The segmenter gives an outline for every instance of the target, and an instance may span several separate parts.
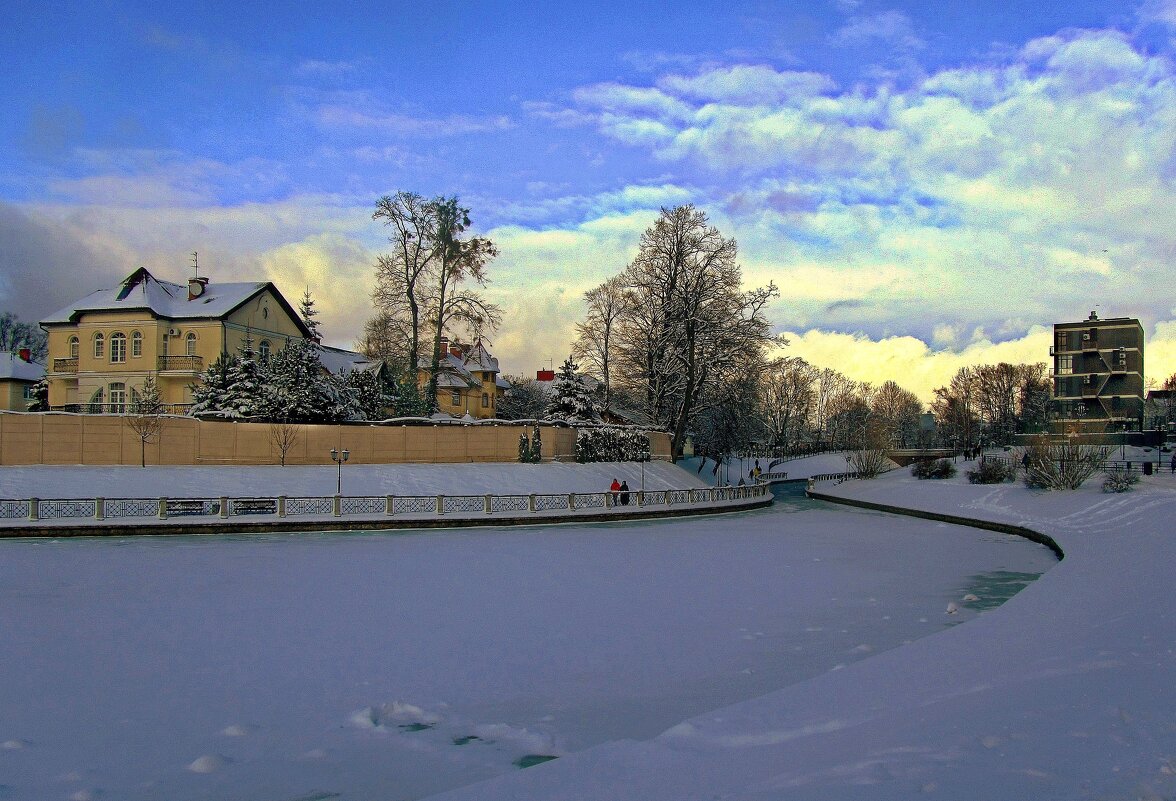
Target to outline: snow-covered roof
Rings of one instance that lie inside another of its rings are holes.
[[[479,339],[470,350],[459,356],[448,350],[439,360],[438,387],[448,389],[479,388],[483,382],[473,375],[475,371],[495,374],[495,386],[505,390],[510,388],[510,383],[501,377],[498,360],[490,354]],[[432,358],[423,355],[418,358],[418,369],[429,371]]]
[[[489,353],[479,338],[465,356],[463,363],[467,370],[498,373],[500,372],[498,360]]]
[[[299,316],[289,305],[271,282],[221,283],[209,282],[201,295],[190,300],[187,286],[156,279],[146,268],[139,268],[133,272],[116,287],[96,290],[45,318],[40,322],[47,325],[75,322],[83,312],[148,310],[158,317],[168,319],[221,319],[261,292],[271,288],[292,319],[309,336]]]
[[[33,362],[26,362],[13,352],[0,355],[0,380],[13,380],[33,382],[39,381],[44,377],[46,370],[43,365]]]
[[[379,371],[383,365],[382,361],[369,358],[363,354],[329,346],[319,345],[320,364],[332,374],[339,375],[343,372],[364,371]]]

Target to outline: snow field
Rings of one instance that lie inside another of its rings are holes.
[[[3,796],[20,801],[51,798],[190,799],[419,798],[497,776],[546,771],[600,744],[650,738],[688,719],[834,670],[839,675],[898,646],[982,615],[963,600],[995,572],[1041,572],[1055,563],[1048,551],[1010,538],[856,511],[785,500],[775,509],[707,519],[497,531],[0,542],[0,710],[0,739],[22,745],[0,751]]]

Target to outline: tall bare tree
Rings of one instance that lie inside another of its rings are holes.
[[[594,371],[600,376],[602,385],[602,411],[609,411],[611,398],[611,377],[615,336],[626,308],[625,288],[620,276],[615,276],[584,294],[587,305],[587,315],[584,321],[576,324],[577,337],[572,346],[572,354],[588,371]]]
[[[635,373],[625,377],[644,391],[648,413],[671,430],[672,456],[679,458],[690,422],[711,404],[719,402],[721,394],[713,390],[745,369],[748,359],[762,360],[764,348],[773,341],[763,309],[779,293],[774,285],[743,291],[736,242],[710,225],[705,214],[691,205],[663,209],[657,221],[643,233],[637,255],[620,277],[628,292],[630,320],[627,361]]]
[[[882,439],[889,446],[905,447],[913,444],[918,434],[920,416],[924,407],[915,394],[899,386],[896,382],[889,380],[880,385],[873,393],[871,399],[871,411]]]
[[[365,343],[372,354],[387,359],[395,355],[404,360],[406,369],[415,372],[419,360],[422,329],[422,296],[429,269],[438,257],[437,239],[438,227],[437,212],[438,200],[429,200],[416,193],[401,191],[392,196],[384,196],[378,200],[372,218],[382,222],[389,230],[390,253],[378,256],[376,266],[376,283],[372,298],[377,314],[365,325]]]
[[[769,363],[763,382],[763,413],[772,445],[796,448],[809,425],[816,399],[816,384],[820,371],[800,357],[781,357]]]

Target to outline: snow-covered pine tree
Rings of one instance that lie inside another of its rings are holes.
[[[227,393],[220,411],[233,418],[246,418],[255,417],[262,413],[262,388],[264,381],[259,363],[259,357],[254,349],[251,335],[247,331],[246,336],[237,356],[230,361],[227,368]]]
[[[344,384],[353,392],[358,412],[364,420],[380,420],[386,417],[385,409],[393,405],[395,399],[388,392],[384,382],[378,371],[370,370],[352,370],[344,374]]]
[[[319,313],[314,307],[315,304],[308,285],[299,303],[299,311],[301,319],[304,324],[310,332],[312,339],[316,342],[321,341],[321,334],[319,328],[319,323],[314,319]]]
[[[32,412],[46,412],[50,410],[48,401],[49,391],[48,381],[47,377],[42,377],[35,386],[33,392],[33,397],[27,407],[27,411]]]
[[[525,432],[524,432],[519,435],[518,454],[518,461],[521,463],[529,463],[531,460],[531,454],[530,443]]]
[[[540,429],[537,424],[533,430],[529,458],[530,463],[541,463],[542,459],[542,446]]]
[[[262,414],[270,420],[288,420],[294,422],[333,422],[340,419],[341,394],[332,378],[326,376],[320,361],[317,342],[301,339],[289,339],[282,350],[272,355],[268,362],[263,390]]]
[[[552,387],[552,395],[543,418],[550,420],[560,420],[573,424],[600,422],[600,417],[588,388],[576,373],[577,366],[569,357],[562,365]]]
[[[223,413],[231,403],[231,396],[229,386],[229,375],[231,363],[235,361],[237,357],[222,353],[209,366],[201,376],[199,382],[190,386],[193,402],[188,412],[191,415]]]

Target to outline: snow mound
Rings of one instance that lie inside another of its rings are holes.
[[[234,724],[224,728],[220,732],[221,735],[231,737],[243,737],[249,735],[253,729],[253,727],[238,724]]]
[[[415,705],[394,701],[387,704],[368,707],[353,713],[350,719],[351,723],[357,727],[372,729],[392,726],[403,727],[432,727],[441,721],[440,716],[426,711]]]
[[[503,723],[483,724],[474,726],[473,731],[478,737],[490,743],[502,744],[534,754],[540,754],[558,756],[564,753],[557,746],[550,735],[530,731],[525,728],[513,726]]]
[[[200,774],[209,774],[217,771],[229,764],[229,760],[222,756],[213,754],[201,756],[186,766],[187,770]]]

